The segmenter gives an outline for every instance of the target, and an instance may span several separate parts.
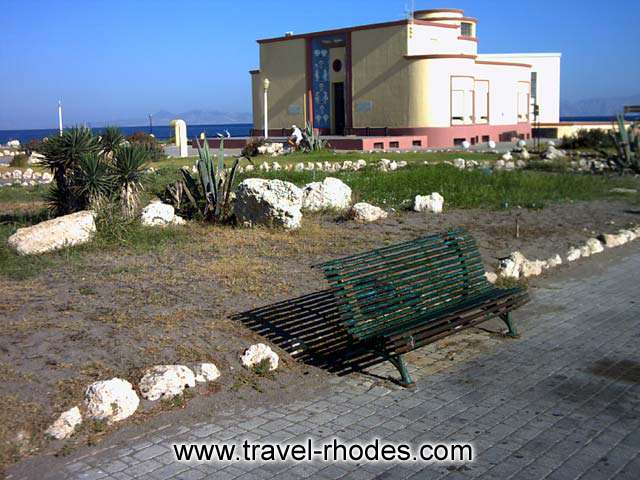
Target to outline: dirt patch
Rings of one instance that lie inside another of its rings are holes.
[[[266,378],[249,374],[239,365],[239,354],[250,344],[262,339],[240,324],[229,319],[233,314],[327,288],[325,282],[311,264],[463,225],[475,236],[487,266],[516,249],[531,258],[547,258],[598,233],[614,231],[640,219],[624,202],[585,202],[549,206],[542,210],[518,210],[499,212],[472,210],[449,211],[440,216],[399,211],[380,224],[364,225],[337,221],[333,215],[307,216],[302,229],[293,233],[188,225],[191,241],[150,254],[134,254],[129,251],[94,252],[62,268],[50,269],[31,279],[20,281],[0,278],[2,330],[0,338],[0,395],[4,404],[0,414],[0,438],[5,463],[35,451],[49,451],[61,445],[42,443],[42,431],[59,413],[80,402],[83,389],[92,381],[118,375],[136,384],[143,368],[156,364],[214,361],[224,373],[220,382],[210,390],[203,386],[202,394],[216,395],[218,408],[278,401],[284,391],[290,398],[323,385],[326,373],[293,361],[282,352],[283,365],[277,376]],[[184,403],[144,405],[145,410],[130,421],[142,422],[160,409],[184,409]],[[82,441],[96,442],[105,434],[89,427]],[[465,358],[465,350],[475,348],[473,339],[460,346],[454,355]],[[515,219],[519,215],[520,237],[515,239]]]

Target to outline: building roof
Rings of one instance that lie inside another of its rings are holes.
[[[361,30],[373,29],[389,27],[393,26],[406,25],[410,23],[417,25],[435,26],[436,27],[455,29],[460,28],[456,25],[446,24],[433,21],[416,19],[412,20],[406,19],[395,21],[355,26],[329,30],[312,32],[300,34],[261,39],[257,40],[259,44],[306,38],[320,36],[351,32]],[[459,20],[453,18],[450,20]]]

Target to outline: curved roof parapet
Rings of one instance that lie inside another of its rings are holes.
[[[462,18],[464,15],[464,11],[459,9],[440,8],[436,9],[418,10],[414,11],[414,19],[428,20],[434,18],[451,17],[451,19]]]

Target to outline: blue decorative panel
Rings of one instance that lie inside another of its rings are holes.
[[[344,34],[330,36],[312,38],[312,73],[313,77],[312,82],[314,125],[315,128],[331,129],[330,80],[330,47],[337,46],[344,46],[346,39]]]

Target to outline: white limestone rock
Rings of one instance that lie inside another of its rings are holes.
[[[618,231],[618,236],[626,239],[625,243],[628,242],[634,241],[637,237],[637,236],[634,231],[627,229],[623,229]]]
[[[369,223],[374,222],[378,220],[388,218],[388,213],[379,207],[368,204],[368,203],[361,202],[354,204],[350,211],[350,217],[355,221],[359,223]]]
[[[545,261],[535,260],[526,260],[522,263],[521,270],[521,275],[527,278],[533,276],[537,276],[541,275],[544,269],[546,269],[547,265]]]
[[[422,196],[418,195],[414,198],[413,206],[413,210],[417,212],[423,212],[425,211],[435,213],[442,213],[444,204],[444,199],[438,192],[434,192],[431,194],[426,196]]]
[[[626,237],[615,234],[604,234],[602,236],[604,245],[608,248],[612,248],[620,246],[626,243]]]
[[[549,258],[546,262],[546,268],[553,268],[561,265],[562,264],[562,260],[561,256],[558,254],[553,257]]]
[[[45,431],[45,434],[55,439],[59,440],[68,438],[74,433],[76,428],[82,423],[82,417],[79,408],[76,406],[61,414],[57,420]]]
[[[397,163],[388,159],[384,158],[383,158],[379,161],[378,165],[378,169],[383,172],[387,172],[389,171],[396,170],[397,168]]]
[[[513,160],[513,156],[512,156],[511,152],[506,152],[506,153],[502,155],[501,159],[505,161],[505,162],[509,162]]]
[[[498,279],[498,275],[496,273],[492,272],[486,272],[485,275],[485,279],[486,277],[487,281],[493,284],[495,284],[496,283]]]
[[[596,254],[600,253],[604,251],[604,248],[601,242],[596,238],[591,238],[586,241],[586,246],[589,250],[590,255]]]
[[[175,215],[175,211],[173,206],[157,201],[155,201],[143,208],[141,215],[141,223],[145,226],[165,226],[174,223]]]
[[[16,139],[12,140],[11,140],[6,143],[7,147],[12,148],[19,148],[20,146],[20,141]]]
[[[211,382],[217,380],[221,375],[220,371],[215,364],[211,363],[201,363],[194,368],[195,380],[196,382],[201,383]]]
[[[579,247],[580,253],[581,258],[586,258],[590,256],[591,256],[591,249],[586,245]]]
[[[503,159],[498,159],[495,163],[494,167],[495,167],[496,170],[500,170],[504,168],[506,163]]]
[[[290,229],[295,229],[300,227],[302,216],[301,212],[303,193],[301,189],[291,183],[280,180],[271,180],[252,178],[243,181],[236,190],[236,200],[234,204],[234,210],[237,220],[241,225],[250,226],[262,225],[272,227]]]
[[[195,376],[193,371],[187,367],[182,365],[159,365],[148,369],[140,381],[138,386],[142,396],[146,399],[153,401],[163,398],[167,399],[182,394],[185,388],[191,388],[195,387]]]
[[[527,161],[531,158],[531,156],[527,149],[523,148],[524,149],[520,152],[520,156],[522,160]]]
[[[269,346],[259,343],[250,346],[243,354],[241,357],[241,362],[243,366],[250,369],[256,365],[260,364],[263,360],[268,359],[270,366],[269,368],[272,372],[278,368],[279,361],[279,357]]]
[[[110,380],[95,382],[88,387],[85,393],[85,404],[87,408],[87,413],[89,417],[95,420],[105,420],[110,423],[120,421],[125,419],[132,415],[137,410],[139,403],[139,399],[131,384],[127,381],[119,378],[114,378]]]
[[[8,240],[8,246],[20,255],[28,255],[44,253],[89,242],[96,231],[94,212],[90,211],[82,211],[43,222],[30,227],[20,228]]]
[[[566,258],[567,262],[573,262],[581,258],[582,254],[581,250],[577,248],[571,248],[567,253]]]
[[[356,169],[358,169],[358,170],[366,167],[367,166],[367,162],[363,159],[360,159],[355,162]]]
[[[352,191],[350,187],[340,180],[332,177],[327,177],[321,182],[314,182],[304,186],[303,190],[302,209],[313,212],[329,209],[342,211],[348,209],[351,204]]]
[[[294,170],[297,172],[303,172],[305,168],[304,163],[300,162],[295,164]]]
[[[522,253],[516,251],[511,253],[508,257],[501,259],[499,265],[499,272],[503,277],[516,279],[520,278],[522,273],[523,265],[527,260]]]
[[[461,170],[465,169],[466,165],[466,163],[465,159],[461,158],[457,158],[453,160],[453,166]]]
[[[507,161],[504,166],[505,170],[510,171],[514,170],[516,167],[515,163],[512,161]]]

